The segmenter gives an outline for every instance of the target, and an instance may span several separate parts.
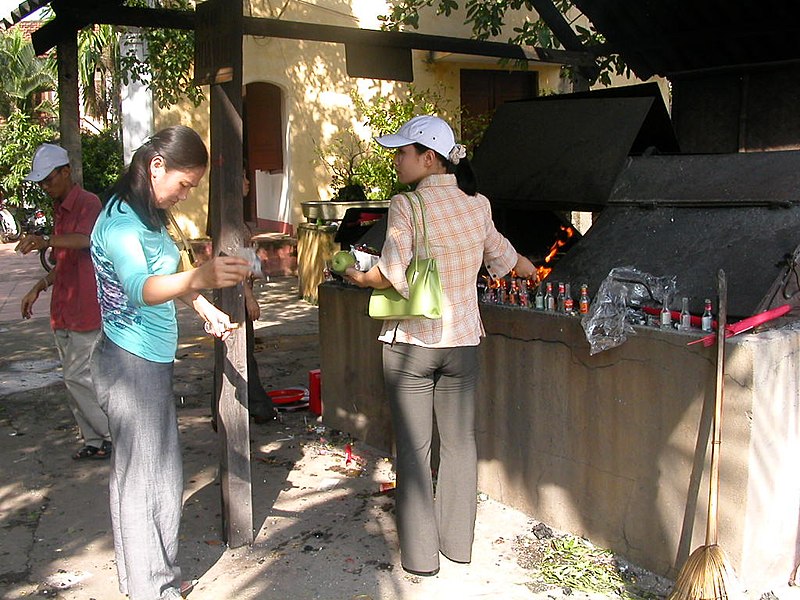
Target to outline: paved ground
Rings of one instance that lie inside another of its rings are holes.
[[[251,547],[229,549],[221,539],[218,470],[218,440],[211,428],[207,403],[211,393],[212,342],[186,308],[180,311],[181,336],[175,375],[186,483],[180,555],[185,577],[199,580],[191,599],[359,600],[497,598],[502,600],[589,597],[580,593],[533,585],[530,571],[520,565],[520,548],[533,538],[534,519],[484,497],[480,500],[473,563],[465,566],[444,561],[438,577],[420,579],[399,569],[392,491],[381,491],[380,485],[393,479],[388,457],[328,429],[306,411],[282,414],[279,422],[250,426],[255,542]],[[8,245],[0,247],[0,529],[0,598],[11,600],[33,597],[108,600],[124,598],[117,590],[108,508],[108,463],[101,461],[72,461],[70,455],[78,446],[73,420],[65,404],[65,393],[47,319],[47,296],[29,322],[18,319],[19,299],[43,272],[36,257],[18,257]],[[260,374],[268,388],[306,386],[308,370],[319,367],[316,308],[297,299],[296,280],[283,278],[260,285],[259,297],[264,313],[256,331]],[[663,594],[669,584],[642,572],[651,582],[650,591]],[[345,448],[349,442],[358,461],[346,464]]]

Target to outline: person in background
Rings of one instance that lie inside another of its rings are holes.
[[[441,554],[455,563],[470,563],[477,506],[477,457],[474,422],[476,385],[478,370],[478,345],[484,333],[478,307],[476,279],[483,263],[495,279],[514,269],[521,278],[531,275],[535,268],[494,227],[488,198],[477,193],[477,185],[463,146],[455,143],[454,133],[446,122],[435,116],[416,116],[398,129],[397,133],[376,138],[377,144],[395,149],[394,164],[400,183],[413,186],[423,201],[431,253],[437,262],[445,300],[442,319],[419,318],[384,322],[379,340],[383,342],[383,371],[396,439],[397,464],[396,512],[402,567],[412,574],[428,576],[438,574]],[[349,267],[345,277],[357,286],[384,289],[391,286],[407,298],[406,270],[412,258],[413,225],[410,200],[404,195],[393,196],[388,213],[387,234],[379,262],[365,274]],[[435,496],[431,472],[431,449],[434,415],[438,427],[440,443],[440,462]]]
[[[247,347],[248,406],[253,420],[258,424],[268,423],[274,420],[277,414],[270,396],[266,392],[261,381],[255,353],[255,343],[254,322],[260,318],[261,309],[253,290],[254,276],[249,276],[246,281],[243,289],[245,304]],[[245,167],[243,171],[243,197],[247,197],[250,190],[250,181]],[[250,243],[253,233],[245,221],[243,228],[243,234],[246,245]]]
[[[100,403],[107,412],[115,446],[109,484],[113,536],[120,591],[134,600],[180,598],[192,585],[181,581],[177,558],[183,486],[182,463],[173,386],[173,366],[178,338],[175,298],[192,307],[205,322],[206,332],[224,340],[239,326],[201,294],[202,290],[239,285],[250,274],[249,261],[236,256],[217,257],[194,269],[177,273],[180,252],[166,230],[167,211],[184,199],[205,174],[209,154],[200,136],[187,126],[173,126],[156,133],[136,151],[127,170],[117,180],[91,234],[91,255],[95,266],[103,332],[92,358],[92,369]]]
[[[72,455],[73,459],[106,459],[111,455],[112,445],[107,417],[99,405],[90,373],[90,355],[100,332],[100,311],[97,298],[94,271],[89,250],[91,232],[101,208],[100,198],[73,182],[67,151],[58,145],[46,143],[39,146],[34,154],[31,172],[25,177],[25,181],[37,182],[54,201],[54,235],[27,235],[18,243],[16,250],[24,254],[36,250],[43,252],[52,247],[56,263],[54,269],[34,285],[21,301],[21,312],[24,319],[32,318],[34,304],[41,293],[53,286],[50,305],[51,325],[62,365],[69,405],[80,430],[83,446]]]

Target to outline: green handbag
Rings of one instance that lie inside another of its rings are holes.
[[[422,236],[426,258],[420,256],[417,240],[418,223],[411,195],[406,194],[411,206],[414,234],[412,250],[414,254],[406,272],[409,289],[409,299],[403,298],[394,287],[373,290],[369,301],[369,317],[381,320],[401,320],[417,318],[440,319],[442,315],[443,295],[436,259],[431,256],[427,235],[424,208],[421,196],[414,192],[418,202],[422,225]]]

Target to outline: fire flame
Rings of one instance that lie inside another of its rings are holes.
[[[575,230],[570,226],[560,226],[561,231],[556,240],[551,246],[548,253],[545,258],[542,265],[537,266],[537,271],[535,277],[535,285],[544,281],[552,270],[552,266],[548,266],[553,260],[560,250],[574,234]]]

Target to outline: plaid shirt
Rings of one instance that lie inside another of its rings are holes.
[[[423,199],[428,238],[431,254],[436,258],[445,302],[442,319],[413,319],[398,321],[385,321],[379,339],[385,343],[402,342],[420,346],[441,348],[478,345],[481,337],[485,335],[480,318],[477,297],[477,276],[483,262],[492,277],[503,277],[516,264],[517,254],[510,242],[497,231],[493,223],[488,199],[484,195],[468,196],[457,187],[455,176],[449,174],[428,176],[418,184],[416,191]],[[388,214],[387,234],[378,267],[383,274],[402,295],[408,297],[408,288],[405,273],[412,258],[413,228],[410,203],[406,195],[397,195],[392,198]],[[417,222],[421,228],[420,216],[417,211]]]

